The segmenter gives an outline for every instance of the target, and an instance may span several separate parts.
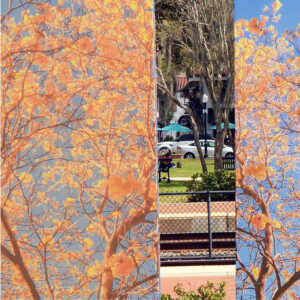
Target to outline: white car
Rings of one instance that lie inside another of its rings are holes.
[[[183,145],[177,146],[177,152],[178,154],[182,154],[185,158],[194,158],[199,157],[199,155],[194,141],[190,143],[187,143]],[[209,158],[213,158],[214,157],[215,145],[215,141],[213,140],[207,140],[207,153]],[[234,157],[234,153],[232,147],[225,145],[223,146],[222,155],[224,157]],[[201,148],[203,155],[205,154],[205,146],[204,148],[205,141],[203,140],[198,141],[200,142]]]
[[[191,143],[191,141],[178,142],[176,141],[170,141],[168,142],[164,142],[158,143],[158,154],[161,155],[166,155],[168,153],[173,154],[177,153],[177,147],[184,144]]]
[[[166,155],[167,153],[174,154],[178,153],[177,147],[183,145],[190,143],[192,143],[194,140],[194,135],[192,134],[185,134],[183,135],[182,135],[173,141],[169,141],[163,142],[158,143],[158,154],[161,155]],[[210,135],[207,135],[207,139],[209,136]],[[201,137],[205,135],[201,135]]]

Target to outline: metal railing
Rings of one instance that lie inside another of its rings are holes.
[[[160,203],[159,212],[160,249],[161,253],[161,265],[192,264],[206,261],[210,263],[222,260],[224,264],[235,261],[236,252],[235,233],[236,224],[235,205],[235,191],[205,191],[203,192],[167,193],[159,193]]]
[[[222,157],[222,168],[225,170],[235,170],[235,158],[233,157]]]

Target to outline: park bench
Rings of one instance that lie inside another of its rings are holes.
[[[235,158],[233,157],[223,157],[222,159],[223,165],[223,169],[226,170],[235,170]]]
[[[159,175],[159,181],[160,183],[162,179],[167,180],[168,184],[170,181],[170,177],[169,170],[171,167],[172,158],[160,158],[158,159],[159,167],[158,171]],[[167,177],[161,177],[161,173],[167,173]]]

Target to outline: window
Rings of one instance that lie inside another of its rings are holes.
[[[184,135],[183,135],[177,138],[176,140],[177,142],[186,141],[192,141],[194,138],[193,134],[186,134]]]

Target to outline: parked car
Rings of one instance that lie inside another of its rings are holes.
[[[163,142],[158,143],[158,154],[161,155],[165,155],[168,153],[174,154],[177,153],[177,147],[191,142],[194,141],[194,135],[192,134],[184,134],[180,136],[173,141],[169,141]],[[212,136],[208,134],[206,136],[207,139],[213,140]],[[204,139],[205,137],[205,135],[200,135],[200,139]]]
[[[186,158],[194,158],[199,157],[199,155],[194,141],[191,143],[185,143],[187,144],[177,146],[177,153],[181,154]],[[215,141],[213,140],[207,140],[207,149],[208,157],[214,157],[215,145]],[[223,146],[222,155],[224,157],[234,157],[234,153],[232,147],[225,145]],[[201,149],[204,156],[205,149],[204,145],[205,141],[206,140],[200,140]]]
[[[175,139],[175,141],[181,142],[184,141],[194,141],[194,134],[184,134]],[[210,134],[206,134],[206,138],[207,140],[211,139],[209,140],[214,140],[214,139]],[[200,139],[205,139],[205,134],[200,134],[199,140]]]

